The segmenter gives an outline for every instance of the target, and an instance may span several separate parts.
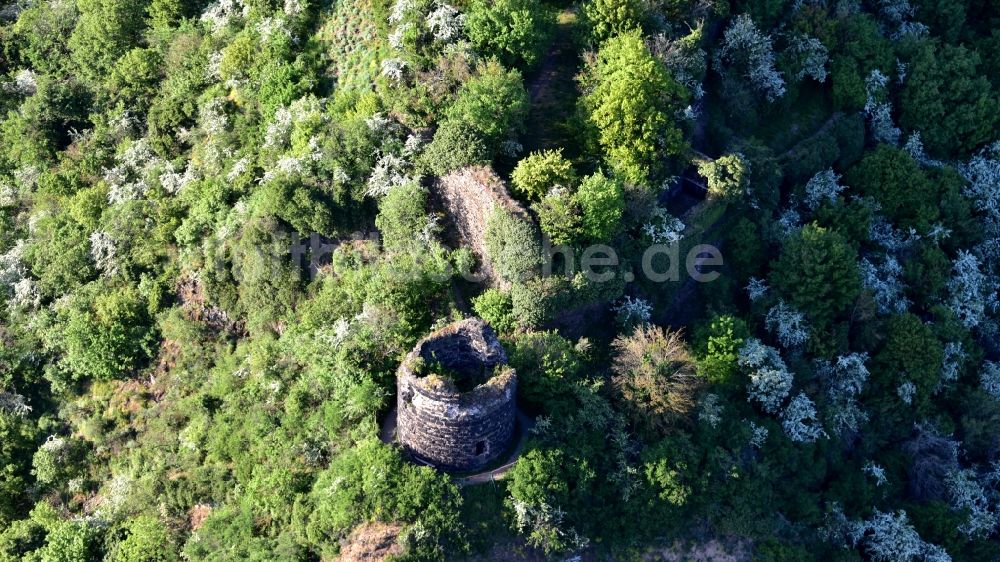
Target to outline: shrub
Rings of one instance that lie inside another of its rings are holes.
[[[493,268],[503,279],[509,282],[522,281],[534,275],[541,262],[541,248],[536,230],[530,222],[516,216],[509,211],[498,207],[488,218],[484,242]]]
[[[555,12],[550,6],[537,0],[477,0],[470,8],[466,22],[466,31],[473,44],[483,53],[496,57],[507,66],[534,67],[539,61],[548,42],[555,23]]]
[[[422,155],[423,164],[436,175],[442,176],[452,171],[472,165],[488,163],[491,159],[490,153],[483,141],[470,126],[458,121],[444,121],[438,129]]]
[[[511,174],[511,183],[516,193],[530,200],[539,200],[555,187],[572,188],[575,184],[576,178],[572,163],[562,155],[562,149],[534,152],[519,162]]]
[[[605,242],[611,239],[621,228],[625,205],[624,190],[621,182],[615,179],[609,178],[600,171],[583,179],[578,188],[577,197],[583,216],[583,235],[592,240],[598,242]]]
[[[514,328],[516,319],[513,313],[513,306],[510,294],[494,288],[489,288],[473,300],[473,308],[477,315],[484,319],[487,323],[499,332],[507,332]]]
[[[135,289],[130,286],[116,291],[98,294],[90,300],[85,296],[79,297],[74,307],[69,311],[63,333],[65,354],[63,361],[74,379],[90,378],[103,380],[126,376],[139,366],[150,355],[155,339],[151,320],[140,296]]]

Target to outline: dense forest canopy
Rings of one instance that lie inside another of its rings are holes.
[[[0,562],[288,561],[496,559],[681,559],[712,548],[738,561],[995,561],[1000,557],[1000,5],[990,0],[341,0],[15,0],[0,7]],[[482,317],[498,332],[517,376],[519,408],[534,421],[514,466],[494,482],[478,486],[414,462],[379,433],[395,402],[397,365],[418,340],[437,328],[470,316]],[[483,216],[451,217],[440,196],[444,177],[468,198],[494,197]],[[454,231],[458,221],[477,236],[474,244]]]

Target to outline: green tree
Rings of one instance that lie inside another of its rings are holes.
[[[903,383],[910,382],[916,386],[915,406],[926,408],[932,393],[940,381],[940,372],[944,355],[942,343],[934,336],[932,329],[913,314],[908,313],[890,318],[887,328],[885,344],[874,357],[873,380],[891,399]]]
[[[866,13],[859,13],[839,20],[837,26],[837,47],[833,50],[830,64],[831,92],[834,103],[837,108],[846,110],[862,108],[866,102],[865,80],[874,68],[887,72],[895,65],[892,42],[881,33],[873,15]]]
[[[448,120],[441,124],[422,156],[423,164],[436,175],[442,176],[452,171],[476,164],[487,164],[493,157],[479,135],[469,126],[459,121]]]
[[[55,525],[49,531],[46,537],[46,544],[40,551],[40,562],[83,562],[100,558],[101,533],[99,528],[86,521],[62,521]]]
[[[137,44],[144,27],[146,1],[124,2],[117,0],[79,0],[77,4],[81,14],[69,40],[69,44],[74,62],[86,78],[94,82],[100,82],[102,77],[108,73],[117,60]]]
[[[913,227],[924,233],[938,220],[939,216],[937,189],[925,173],[909,154],[902,150],[885,144],[880,144],[849,171],[845,182],[865,195],[873,197],[892,220],[904,228]]]
[[[572,413],[576,408],[576,403],[572,396],[572,384],[583,377],[588,344],[585,339],[575,344],[552,331],[550,332],[531,332],[515,334],[507,344],[510,364],[518,373],[518,401],[534,411],[557,416]]]
[[[496,57],[506,65],[532,68],[538,63],[549,40],[555,23],[555,13],[552,7],[537,0],[500,0],[494,1],[476,0],[470,8],[465,27],[467,35],[475,46],[485,54]]]
[[[726,252],[725,263],[732,270],[736,280],[742,281],[758,275],[766,263],[765,258],[765,245],[763,241],[757,224],[745,217],[742,217],[727,230],[725,242]]]
[[[5,527],[22,513],[26,506],[30,463],[39,435],[37,427],[23,415],[0,411],[0,527]]]
[[[112,289],[98,293],[91,297],[86,294],[77,296],[67,315],[63,332],[64,352],[63,364],[75,380],[89,378],[103,380],[127,376],[137,368],[150,356],[155,340],[153,325],[142,298],[133,287],[128,286],[117,290]]]
[[[522,456],[508,474],[509,505],[515,514],[517,526],[526,534],[528,543],[550,554],[568,549],[573,545],[570,539],[573,530],[555,512],[567,510],[571,504],[573,480],[569,460],[563,451],[556,449],[533,449]]]
[[[984,143],[993,140],[1000,120],[1000,100],[984,75],[979,54],[964,47],[945,44],[932,40],[924,43],[918,48],[910,63],[909,71],[900,96],[900,124],[907,129],[919,131],[927,149],[932,155],[951,156],[969,153]]]
[[[36,72],[61,76],[67,74],[67,67],[71,66],[67,43],[78,17],[77,2],[53,3],[44,2],[28,5],[11,25],[12,38],[16,38],[21,56]]]
[[[580,99],[587,123],[593,128],[596,141],[604,153],[604,159],[614,171],[626,181],[638,185],[647,185],[653,175],[662,168],[662,158],[679,154],[684,148],[683,136],[672,117],[686,96],[684,88],[673,79],[664,67],[650,52],[638,32],[632,32],[609,39],[601,45],[596,61],[583,78],[586,94]]]
[[[538,200],[543,197],[554,187],[573,188],[576,181],[576,176],[571,162],[562,155],[562,149],[533,152],[518,162],[511,174],[511,182],[516,193],[530,200]]]
[[[131,50],[120,58],[112,69],[108,81],[108,88],[115,98],[130,107],[132,111],[146,112],[158,89],[163,63],[160,53],[152,49],[135,48]]]
[[[605,176],[603,172],[599,171],[581,180],[576,197],[583,215],[583,235],[596,242],[605,242],[611,239],[622,227],[622,219],[625,208],[624,188],[619,180]]]
[[[709,194],[714,197],[729,201],[739,200],[746,193],[746,187],[749,182],[749,164],[741,154],[726,154],[714,160],[698,162],[698,173],[706,178]]]
[[[737,362],[739,349],[750,335],[746,322],[740,319],[729,316],[715,316],[710,323],[697,332],[695,339],[703,348],[698,355],[698,374],[702,377],[711,385],[717,385],[730,390],[735,390],[738,385],[736,377],[739,370]]]
[[[420,237],[424,229],[428,226],[430,218],[426,211],[427,191],[415,182],[392,189],[380,202],[380,211],[376,219],[376,225],[381,235],[385,248],[389,250],[401,250],[416,244],[421,244],[425,243]]]
[[[491,156],[496,154],[504,142],[522,130],[528,107],[528,97],[519,73],[515,70],[507,70],[495,60],[490,60],[478,68],[476,75],[464,83],[457,94],[454,103],[445,111],[445,120],[465,124],[479,137]]]
[[[540,228],[551,240],[555,245],[571,245],[578,241],[582,233],[582,221],[581,210],[574,194],[569,189],[559,189],[552,191],[533,206],[538,216]]]
[[[822,326],[833,320],[837,316],[846,312],[860,292],[857,251],[836,231],[809,224],[785,241],[779,258],[772,266],[771,280],[780,293],[786,296],[794,306],[808,315],[813,321]]]
[[[515,326],[516,319],[513,314],[513,307],[510,294],[495,288],[489,288],[473,300],[473,308],[477,315],[484,319],[489,325],[501,333],[511,331]]]
[[[162,522],[155,517],[144,515],[128,521],[125,526],[127,536],[112,551],[108,558],[109,562],[176,562],[180,559],[176,548],[177,540]]]
[[[598,44],[612,37],[639,29],[645,14],[645,6],[640,0],[589,0],[583,4],[584,21],[593,42]]]

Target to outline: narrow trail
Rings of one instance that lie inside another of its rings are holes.
[[[557,15],[557,25],[551,45],[527,84],[527,89],[531,105],[528,117],[529,129],[523,137],[525,152],[545,149],[572,148],[568,123],[574,115],[577,95],[575,76],[580,63],[574,39],[574,30],[578,16],[574,9],[565,9]]]
[[[777,157],[778,161],[783,161],[787,159],[802,145],[827,132],[841,116],[841,113],[833,113],[823,124],[807,137],[803,138],[779,155]]]
[[[460,486],[467,486],[487,483],[502,479],[505,474],[515,465],[535,425],[535,420],[524,412],[518,409],[516,414],[517,418],[515,432],[516,441],[504,458],[502,465],[478,473],[452,477],[453,481]],[[390,445],[396,443],[397,411],[394,407],[380,425],[379,438],[382,442]]]
[[[534,420],[519,409],[517,412],[517,441],[510,453],[507,456],[506,461],[502,466],[476,474],[454,478],[455,483],[460,486],[465,486],[489,483],[490,482],[501,479],[515,464],[520,455],[534,425]]]

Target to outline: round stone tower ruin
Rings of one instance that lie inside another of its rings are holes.
[[[484,467],[495,460],[507,450],[514,432],[516,408],[516,373],[507,364],[507,357],[494,331],[482,320],[473,318],[459,321],[433,333],[421,340],[402,362],[397,373],[397,437],[404,449],[418,460],[448,471],[470,471]]]

